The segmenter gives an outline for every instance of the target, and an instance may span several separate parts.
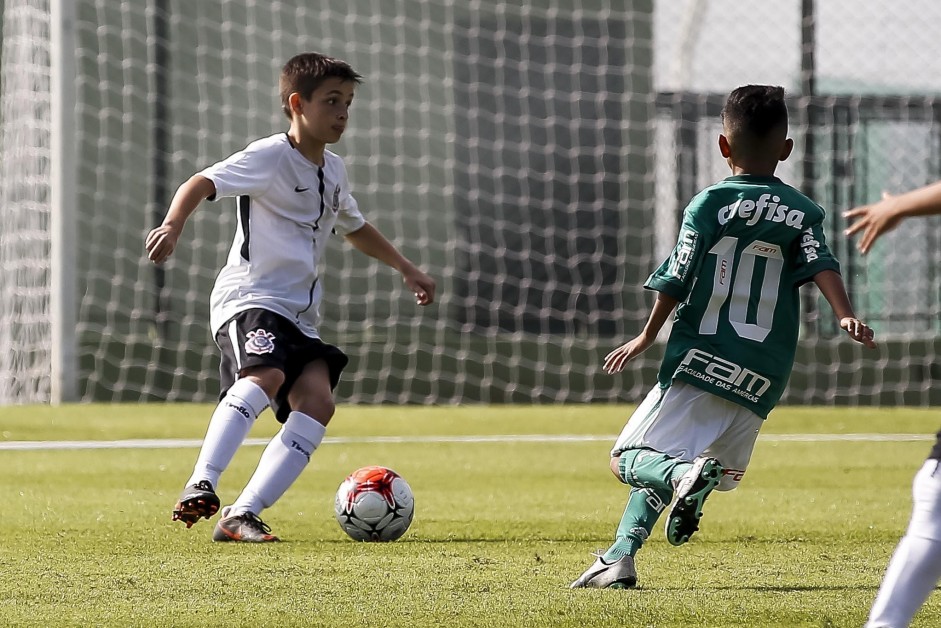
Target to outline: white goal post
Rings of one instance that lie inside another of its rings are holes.
[[[51,157],[50,222],[50,289],[49,302],[51,334],[50,353],[50,383],[49,400],[53,403],[77,400],[78,396],[78,378],[76,316],[77,221],[76,136],[75,94],[76,66],[75,0],[50,0],[51,135],[50,140]]]

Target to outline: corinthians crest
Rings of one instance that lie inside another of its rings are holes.
[[[275,350],[274,340],[275,335],[261,328],[248,332],[246,336],[247,340],[244,347],[246,354],[255,354],[259,355],[271,353]]]

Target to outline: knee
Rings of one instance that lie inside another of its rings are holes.
[[[336,405],[334,400],[332,396],[318,400],[317,404],[319,408],[317,416],[325,424],[332,418],[336,410]]]
[[[612,457],[610,460],[610,469],[613,474],[619,481],[624,482],[620,472],[620,456],[616,457]]]
[[[285,375],[281,370],[270,367],[257,367],[244,370],[241,376],[252,381],[260,387],[267,395],[272,400],[285,382]]]
[[[306,366],[303,372],[288,392],[288,400],[292,409],[305,413],[314,418],[324,425],[328,423],[335,413],[335,404],[331,387],[330,371],[326,363],[322,360],[316,360]]]
[[[289,396],[289,402],[292,409],[302,412],[314,418],[325,426],[331,420],[336,410],[336,405],[332,395],[320,395],[312,393],[300,393],[293,391]]]

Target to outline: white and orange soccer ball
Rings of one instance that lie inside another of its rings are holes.
[[[393,470],[380,466],[367,466],[354,471],[339,485],[335,501],[335,514],[341,528],[352,538],[359,541],[392,541],[401,537],[410,526],[414,513],[414,496],[408,483]]]

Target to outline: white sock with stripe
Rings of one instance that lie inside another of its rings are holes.
[[[304,413],[292,411],[281,430],[275,435],[262,454],[258,467],[239,497],[226,511],[226,517],[249,512],[259,515],[262,510],[274,504],[296,480],[309,462],[310,457],[323,440],[325,433],[325,426]]]
[[[202,480],[209,480],[217,488],[219,477],[229,464],[238,448],[244,440],[259,414],[267,408],[270,402],[264,390],[252,381],[247,379],[239,379],[233,385],[216,407],[212,416],[192,475],[186,485],[190,485]]]

